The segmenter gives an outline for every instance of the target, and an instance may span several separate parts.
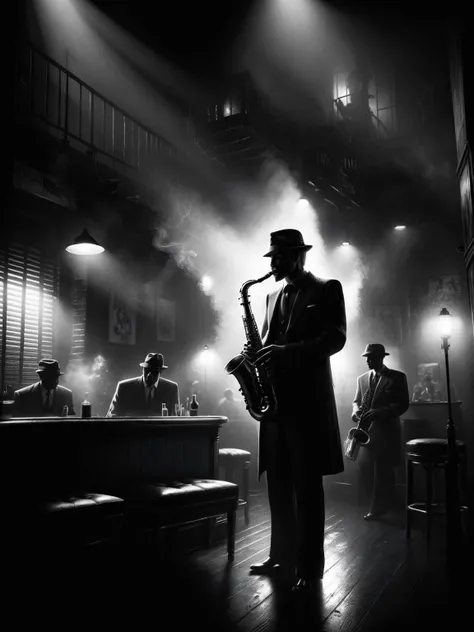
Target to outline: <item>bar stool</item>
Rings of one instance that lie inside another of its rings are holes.
[[[245,450],[234,448],[224,448],[219,450],[219,467],[223,468],[225,480],[235,483],[241,476],[243,480],[242,498],[239,499],[239,506],[244,506],[245,525],[248,526],[250,522],[249,503],[250,475],[250,467],[251,453]]]
[[[427,547],[429,547],[431,532],[431,520],[434,513],[445,513],[445,503],[433,503],[433,475],[437,468],[443,468],[446,476],[447,452],[447,439],[419,438],[408,441],[405,446],[406,452],[406,537],[409,538],[411,533],[411,519],[414,512],[420,513],[426,516],[426,531]],[[414,468],[415,464],[424,467],[426,475],[426,496],[424,502],[413,502]],[[461,494],[465,497],[467,486],[467,463],[465,442],[456,440],[457,451],[459,460],[459,471],[461,482]],[[467,507],[461,504],[460,511],[466,511]]]

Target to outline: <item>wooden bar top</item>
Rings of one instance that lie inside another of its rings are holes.
[[[7,420],[2,420],[0,424],[26,423],[30,422],[53,423],[61,422],[65,423],[69,422],[74,423],[80,422],[87,423],[103,423],[112,425],[116,424],[131,423],[148,424],[156,426],[169,427],[217,426],[218,427],[228,423],[228,418],[224,416],[176,416],[156,417],[158,416],[142,417],[130,417],[126,416],[120,417],[103,417],[93,416],[89,418],[85,418],[71,415],[66,417],[13,417]]]

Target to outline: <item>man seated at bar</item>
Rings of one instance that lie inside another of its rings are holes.
[[[123,416],[162,416],[163,404],[167,407],[163,414],[176,415],[176,407],[179,407],[179,389],[177,383],[161,377],[161,372],[169,367],[164,365],[163,355],[159,353],[148,353],[144,362],[139,363],[143,370],[142,375],[118,382],[115,393],[106,416],[108,417]]]
[[[58,361],[53,359],[43,359],[39,361],[37,372],[40,379],[39,382],[15,391],[14,398],[14,417],[41,417],[62,416],[64,406],[68,406],[68,415],[75,415],[73,403],[73,394],[71,390],[58,384],[59,377],[64,375],[60,370]]]

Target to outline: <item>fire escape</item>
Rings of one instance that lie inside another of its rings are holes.
[[[208,133],[203,145],[210,156],[220,164],[250,176],[258,170],[265,160],[272,158],[284,161],[293,173],[299,173],[301,188],[311,190],[313,195],[335,207],[357,206],[354,188],[347,175],[355,166],[355,161],[334,151],[342,143],[338,130],[320,126],[316,134],[312,131],[301,144],[301,131],[296,131],[286,124],[272,105],[255,90],[248,75],[240,75],[233,78],[230,87],[207,111]]]
[[[120,182],[128,186],[127,196],[133,198],[133,182],[144,184],[142,174],[160,162],[160,157],[172,155],[176,149],[163,138],[155,134],[66,69],[27,42],[22,42],[17,58],[15,108],[18,139],[16,158],[23,163],[22,170],[29,169],[38,169],[38,179],[33,192],[29,183],[29,191],[67,206],[67,196],[61,191],[63,183],[55,176],[53,168],[48,174],[49,163],[45,159],[63,151],[65,147],[86,157],[95,167],[100,179],[113,189]],[[17,185],[21,185],[22,174],[16,170]],[[31,141],[39,136],[41,143]]]
[[[359,215],[365,205],[362,184],[368,175],[369,179],[374,169],[390,160],[394,126],[395,109],[392,101],[387,100],[387,91],[383,92],[375,84],[361,86],[359,78],[354,74],[344,77],[344,89],[335,93],[332,104],[334,115],[332,123],[319,124],[316,119],[308,130],[296,130],[288,124],[275,107],[256,90],[247,74],[234,76],[207,112],[209,134],[204,143],[207,152],[218,162],[234,170],[241,170],[248,174],[255,173],[266,158],[273,157],[285,161],[292,173],[298,173],[300,187],[311,194],[315,200],[346,215]]]

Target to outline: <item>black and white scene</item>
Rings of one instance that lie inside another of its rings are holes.
[[[177,0],[16,0],[4,4],[4,175],[0,253],[0,535],[4,630],[82,628],[227,632],[379,632],[464,630],[469,624],[474,544],[474,174],[471,148],[474,117],[469,82],[473,56],[467,3],[420,0],[211,0],[205,3]]]

